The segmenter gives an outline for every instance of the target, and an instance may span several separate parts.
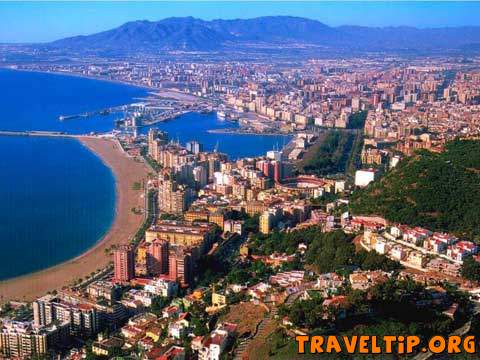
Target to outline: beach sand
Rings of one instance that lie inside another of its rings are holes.
[[[148,169],[144,163],[138,162],[126,155],[120,148],[116,141],[108,139],[82,137],[78,140],[99,156],[102,160],[112,171],[116,180],[116,189],[117,195],[115,219],[109,231],[97,244],[81,255],[76,258],[38,272],[0,282],[0,303],[10,300],[29,301],[52,290],[61,288],[76,279],[83,278],[97,269],[105,266],[112,259],[105,254],[105,249],[115,244],[128,243],[129,239],[134,235],[143,222],[143,215],[136,215],[131,212],[131,208],[144,206],[143,190],[133,190],[132,184],[146,178]]]

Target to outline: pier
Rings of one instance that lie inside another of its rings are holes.
[[[35,137],[51,137],[74,138],[81,138],[88,137],[92,138],[99,137],[98,135],[94,135],[80,134],[79,135],[73,134],[69,134],[61,132],[49,131],[16,131],[0,130],[0,136],[23,136],[28,137],[26,136]]]
[[[141,127],[151,126],[156,124],[159,123],[168,121],[189,113],[194,111],[192,110],[180,110],[178,111],[169,111],[162,114],[158,116],[151,120],[147,120],[143,121]]]
[[[87,112],[79,114],[67,115],[60,115],[58,119],[61,121],[64,121],[72,119],[81,118],[86,118],[98,115],[103,115],[103,116],[107,115],[111,113],[123,111],[128,105],[120,105],[122,106],[117,106],[103,109],[97,111]]]

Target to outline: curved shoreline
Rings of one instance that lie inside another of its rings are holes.
[[[155,91],[159,89],[152,87],[145,85],[138,84],[130,82],[123,80],[112,79],[104,77],[82,74],[71,72],[51,71],[36,69],[29,69],[15,68],[7,66],[2,66],[0,69],[15,71],[36,73],[45,74],[49,74],[70,77],[82,78],[85,79],[99,81],[134,87],[150,91]]]
[[[134,235],[143,222],[143,216],[131,214],[130,208],[144,205],[143,190],[133,190],[132,184],[145,178],[149,170],[143,162],[138,162],[126,155],[119,147],[118,143],[112,139],[84,137],[78,139],[82,144],[99,157],[104,164],[111,169],[115,180],[116,197],[115,214],[113,222],[109,230],[95,244],[80,255],[57,265],[36,272],[5,280],[0,282],[0,302],[11,300],[29,301],[54,289],[59,289],[69,284],[75,279],[82,278],[99,268],[106,266],[111,259],[105,255],[104,250],[114,244],[128,243],[129,239]]]

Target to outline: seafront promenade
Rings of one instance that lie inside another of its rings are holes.
[[[97,155],[113,172],[116,182],[116,205],[114,222],[108,232],[91,248],[79,256],[58,265],[30,274],[0,282],[0,302],[11,300],[31,300],[52,290],[59,289],[80,278],[84,278],[92,272],[107,265],[110,259],[105,254],[105,250],[115,244],[128,243],[130,239],[136,232],[141,225],[144,219],[142,215],[132,215],[131,208],[144,207],[144,190],[137,190],[132,187],[132,183],[139,182],[146,178],[149,170],[143,162],[136,161],[121,150],[117,142],[113,139],[96,136],[70,135],[63,134],[58,135],[43,133],[36,133],[27,136],[59,136],[75,138]],[[0,135],[7,135],[3,131]]]

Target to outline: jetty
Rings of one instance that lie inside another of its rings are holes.
[[[120,112],[127,108],[130,105],[119,105],[121,106],[116,106],[103,109],[96,111],[82,113],[78,114],[68,115],[60,115],[58,119],[61,121],[64,121],[79,118],[86,118],[98,115],[104,115],[102,116],[108,115],[115,112]]]
[[[34,137],[54,137],[71,138],[75,138],[92,137],[90,138],[98,137],[98,135],[76,134],[70,134],[62,132],[50,131],[16,131],[0,130],[0,136],[22,136],[29,137],[27,136]]]

